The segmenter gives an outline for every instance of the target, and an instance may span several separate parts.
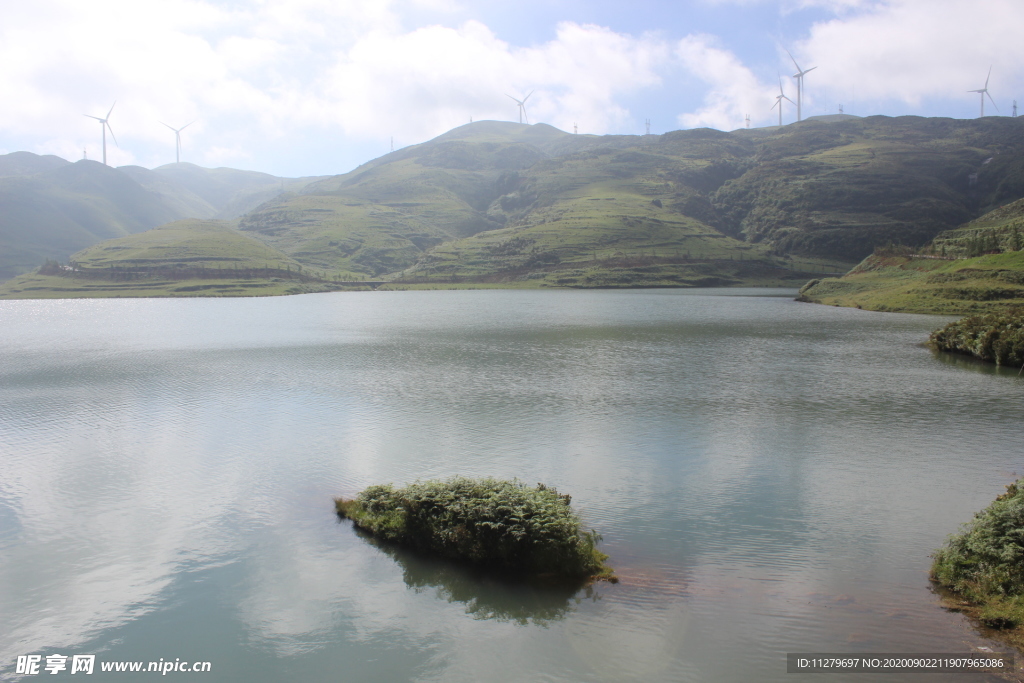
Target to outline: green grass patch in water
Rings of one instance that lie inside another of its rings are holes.
[[[335,499],[337,513],[378,538],[426,553],[504,572],[529,576],[547,576],[571,579],[603,579],[616,582],[612,569],[606,564],[607,556],[596,548],[601,536],[592,530],[586,532],[579,517],[570,507],[571,497],[542,484],[530,488],[517,480],[475,479],[455,477],[445,481],[431,480],[397,488],[390,485],[377,485],[366,488],[353,499]]]

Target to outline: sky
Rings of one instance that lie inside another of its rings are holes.
[[[655,133],[701,127],[729,130],[778,124],[778,90],[796,101],[795,64],[806,70],[803,117],[840,111],[857,115],[978,117],[979,94],[991,69],[985,115],[1011,115],[1018,97],[1024,114],[1024,1],[1012,0],[522,0],[507,2],[467,0],[89,0],[0,0],[4,20],[0,25],[0,154],[21,150],[73,160],[102,158],[101,123],[86,116],[109,117],[108,163],[152,168],[175,161],[175,129],[183,126],[181,160],[209,167],[227,166],[291,177],[343,173],[388,151],[424,141],[471,120],[519,121],[515,98],[525,98],[528,119],[584,134],[630,134]],[[796,106],[783,100],[782,123],[796,121]]]

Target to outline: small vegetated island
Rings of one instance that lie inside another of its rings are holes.
[[[353,499],[335,499],[338,514],[379,539],[409,547],[418,551],[521,577],[547,577],[574,580],[605,580],[617,582],[604,554],[596,548],[601,536],[592,530],[586,532],[579,517],[570,507],[571,497],[543,484],[530,487],[517,480],[455,478],[417,482],[401,488],[385,485],[369,486]]]
[[[1018,480],[985,509],[976,514],[974,519],[959,533],[951,536],[946,545],[935,553],[931,574],[933,581],[951,590],[961,601],[958,607],[990,628],[1003,629],[1007,640],[1018,647],[1024,646],[1024,480]]]
[[[929,345],[938,350],[970,355],[988,362],[1015,367],[1024,366],[1024,309],[1017,308],[1009,310],[967,317],[949,324],[931,334]]]

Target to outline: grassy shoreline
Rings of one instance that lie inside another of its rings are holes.
[[[372,285],[354,281],[339,281],[308,279],[292,280],[281,278],[205,278],[184,280],[163,278],[139,279],[127,281],[92,278],[76,279],[72,277],[32,273],[23,275],[0,285],[0,300],[29,299],[99,298],[224,297],[283,296],[298,294],[343,291],[371,291],[470,290],[499,289],[517,290],[562,289],[698,289],[710,287],[675,283],[604,284],[600,285],[558,284],[538,280],[478,281],[385,281]],[[796,288],[798,283],[770,279],[727,283],[715,286],[734,287],[773,287]]]
[[[877,311],[950,315],[968,315],[995,312],[1024,305],[1024,252],[1008,252],[971,258],[943,259],[911,255],[877,254],[870,257],[841,278],[813,279],[801,288],[799,298],[807,302]]]

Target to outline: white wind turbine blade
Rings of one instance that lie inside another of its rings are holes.
[[[105,119],[102,124],[105,125],[116,145],[119,147],[119,145],[117,142],[111,127],[110,126],[109,124]]]
[[[796,67],[798,74],[796,77],[803,73],[800,67],[796,62],[794,57],[792,55],[787,48],[786,52],[790,57]]]
[[[984,92],[984,95],[987,95],[992,104],[997,110],[998,113],[1000,111],[997,104],[995,102],[988,91],[987,92],[987,88]]]
[[[988,73],[984,87],[984,90],[988,91],[987,90],[988,84],[990,79],[992,68],[990,64],[990,69]]]
[[[84,116],[95,119],[96,120],[102,122],[106,120],[90,115],[84,115]]]
[[[523,98],[522,103],[525,107],[525,103],[529,98],[535,91],[536,90],[532,90],[527,96]]]
[[[519,104],[521,106],[523,105],[523,101],[521,101],[518,99],[510,95],[506,94],[509,97]]]
[[[178,130],[179,133],[186,128],[196,122],[194,121],[192,121],[181,128],[179,129]]]

